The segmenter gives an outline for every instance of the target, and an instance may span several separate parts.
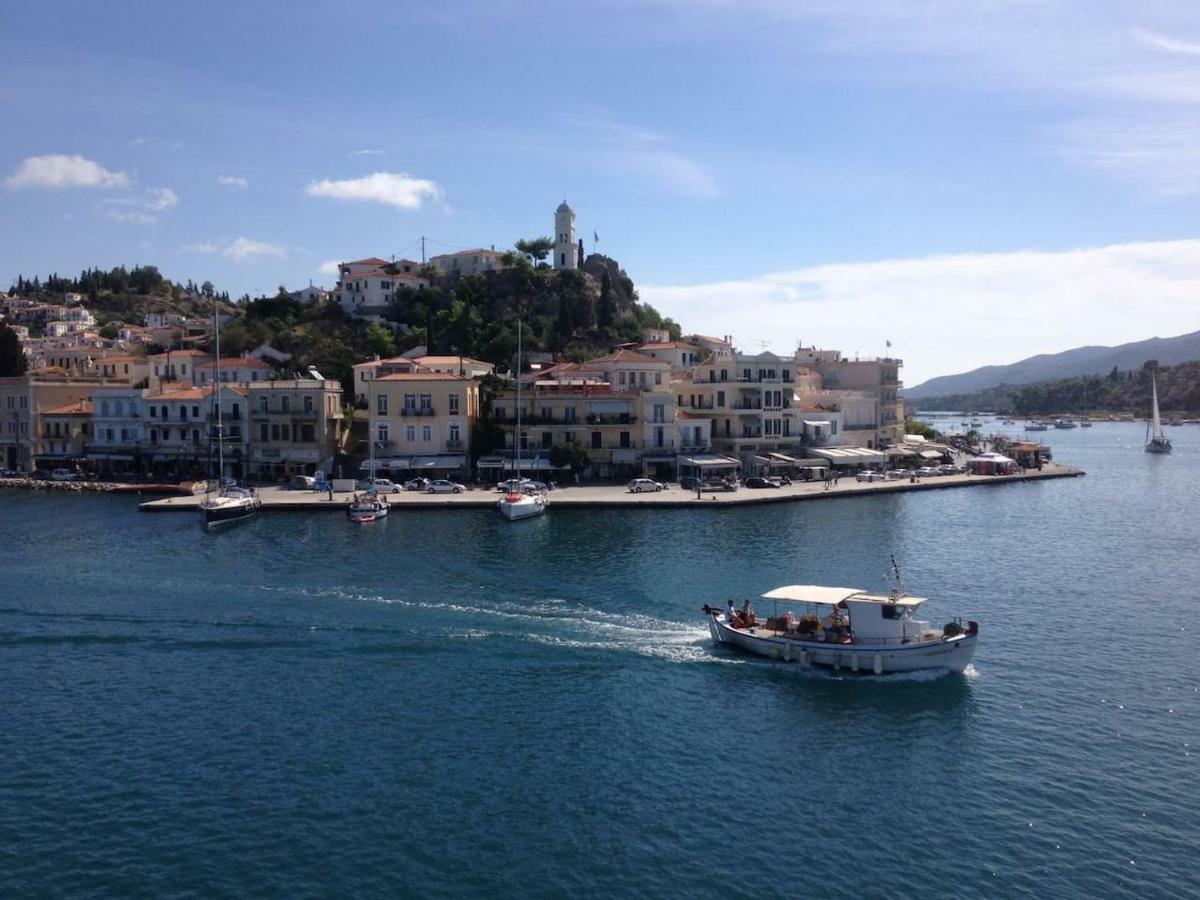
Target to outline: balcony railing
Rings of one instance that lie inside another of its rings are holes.
[[[434,408],[430,407],[415,408],[409,407],[403,407],[400,411],[401,417],[430,417],[436,415]]]
[[[637,416],[628,414],[609,414],[593,413],[586,416],[586,423],[592,425],[633,424],[637,422]]]
[[[460,439],[457,440],[449,439],[445,441],[446,450],[451,451],[461,451],[464,446],[464,442]]]
[[[741,401],[735,401],[730,408],[736,410],[763,410],[763,404],[761,400],[743,400]]]

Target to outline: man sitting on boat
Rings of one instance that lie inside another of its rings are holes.
[[[734,628],[749,628],[754,627],[757,623],[753,608],[749,599],[747,599],[740,610],[733,613],[732,623]],[[730,601],[730,606],[732,609],[732,601]]]

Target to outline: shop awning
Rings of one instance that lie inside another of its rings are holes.
[[[943,455],[941,452],[933,450],[923,450],[919,452],[920,457],[926,459],[940,459]]]
[[[683,458],[681,461],[686,464],[704,468],[705,467],[737,467],[741,464],[736,460],[725,456],[706,454]]]
[[[455,470],[463,468],[466,464],[466,456],[430,456],[414,457],[407,468],[414,471],[447,470]]]
[[[482,469],[498,469],[503,468],[505,461],[504,457],[494,456],[488,456],[479,458],[477,464],[477,468]]]
[[[831,427],[831,422],[826,420],[803,420],[803,425],[811,427],[824,427],[828,428]]]
[[[888,456],[894,458],[908,458],[915,457],[920,455],[920,451],[909,447],[891,447],[886,452]]]
[[[400,471],[409,468],[410,462],[410,458],[389,458],[385,459],[375,459],[374,464],[375,470]],[[367,472],[371,470],[371,460],[367,459],[360,464],[360,471]]]
[[[552,471],[554,468],[548,459],[536,458],[538,459],[523,459],[519,462],[521,471],[537,472],[544,471]],[[518,462],[514,459],[505,459],[502,467],[507,471],[516,471]]]
[[[787,454],[775,452],[770,452],[768,455],[771,459],[776,461],[791,464],[796,464],[800,462],[800,460]]]
[[[888,458],[885,452],[856,447],[839,447],[837,448],[814,448],[810,450],[813,456],[826,460],[835,465],[849,466],[854,465],[866,465],[886,462]]]

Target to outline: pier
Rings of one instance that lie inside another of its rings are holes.
[[[837,484],[828,486],[823,481],[799,482],[773,489],[751,489],[742,487],[735,491],[697,493],[673,486],[660,492],[630,493],[624,485],[573,485],[550,492],[550,509],[561,508],[719,508],[776,503],[829,500],[837,498],[973,487],[998,487],[1006,484],[1083,476],[1083,470],[1049,462],[1041,469],[1010,475],[952,475],[922,478],[915,481],[901,479],[876,482],[858,482],[851,476],[842,477]],[[261,512],[304,511],[346,511],[354,495],[350,492],[334,492],[332,501],[326,493],[266,486],[256,491],[263,502]],[[456,494],[430,494],[404,491],[386,495],[393,511],[481,508],[494,506],[499,496],[497,490],[479,488]],[[139,510],[146,512],[195,512],[203,494],[152,500],[139,504]]]

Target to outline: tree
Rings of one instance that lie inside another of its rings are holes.
[[[110,340],[116,339],[118,335],[118,328],[117,324],[113,322],[109,322],[100,328],[99,333],[101,337]]]
[[[365,341],[368,351],[383,358],[394,356],[396,352],[395,340],[390,330],[378,323],[371,323],[365,331]]]
[[[19,376],[24,374],[28,365],[17,332],[0,323],[0,377]]]
[[[550,237],[543,236],[533,239],[520,239],[514,244],[517,250],[531,258],[538,263],[544,262],[546,258],[554,248],[554,242]]]
[[[213,298],[215,289],[213,283],[207,280],[200,286],[200,291],[206,298],[211,299]]]
[[[614,313],[613,280],[606,269],[602,280],[599,298],[597,302],[597,326],[603,329],[610,328],[613,322]]]

